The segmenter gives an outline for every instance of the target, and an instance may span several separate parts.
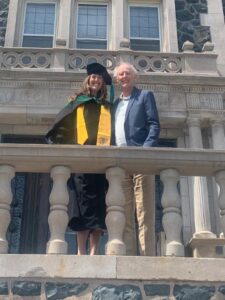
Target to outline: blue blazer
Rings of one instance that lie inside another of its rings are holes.
[[[152,147],[157,146],[157,142],[159,137],[160,130],[160,126],[158,114],[154,96],[152,92],[146,90],[142,90],[134,87],[128,105],[126,113],[124,126],[126,141],[128,146],[135,146]],[[115,102],[112,114],[113,118],[113,122],[115,125],[115,113],[120,99],[118,98]],[[115,143],[115,128],[113,128],[113,143]]]

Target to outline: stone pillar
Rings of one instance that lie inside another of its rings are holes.
[[[210,33],[212,42],[216,45],[214,50],[217,55],[218,53],[217,64],[217,69],[221,76],[225,76],[225,35],[223,34],[225,30],[224,17],[223,11],[222,0],[216,0],[212,1],[207,1],[208,14],[201,14],[201,24],[204,26],[209,26],[210,28]]]
[[[11,181],[15,174],[15,172],[14,167],[6,165],[2,165],[1,167],[0,165],[0,253],[7,253],[8,251],[8,243],[6,239],[6,234],[10,221],[10,206],[12,199],[11,185]]]
[[[218,184],[220,188],[219,199],[220,216],[221,218],[221,225],[224,237],[225,235],[225,171],[220,171],[216,173],[215,177],[216,181]]]
[[[58,19],[58,26],[57,35],[55,41],[55,48],[69,48],[69,47],[73,48],[74,45],[69,45],[70,38],[71,14],[71,0],[60,0],[60,3]],[[54,52],[53,61],[53,70],[61,72],[65,72],[66,66],[66,52],[64,51],[60,51],[60,50]]]
[[[163,218],[162,220],[164,229],[166,236],[166,247],[165,256],[184,256],[184,247],[181,241],[182,218],[181,217],[181,200],[177,190],[177,183],[179,180],[179,175],[177,171],[172,169],[168,169],[160,172],[160,177],[164,185],[163,193],[162,198],[163,214]]]
[[[63,48],[66,47],[68,48],[69,46],[70,26],[71,22],[71,0],[60,0],[60,3],[58,19],[58,27],[56,41],[56,46],[63,46]],[[61,45],[57,45],[57,40],[59,40],[61,41]],[[63,43],[64,41],[64,45]]]
[[[124,24],[128,24],[125,21],[126,18],[125,13],[127,10],[124,9],[126,4],[126,1],[122,0],[112,0],[112,10],[111,19],[112,17],[111,25],[112,23],[111,30],[111,43],[108,47],[112,50],[117,50],[119,49],[120,41],[124,39],[125,35],[125,31]]]
[[[217,118],[219,119],[211,120],[210,125],[211,123],[212,137],[212,143],[213,149],[218,150],[224,150],[225,148],[225,138],[224,125],[224,121],[225,120]],[[222,197],[219,186],[218,186],[214,180],[213,181],[214,194],[216,205],[215,205],[217,208],[217,204],[218,205],[220,209],[222,205],[223,206],[219,197]],[[220,212],[221,219],[219,221],[218,211],[215,212],[215,217],[217,220],[217,224],[218,228],[222,227],[223,234],[220,236],[224,236],[224,228],[221,224],[222,221],[223,223],[223,217],[224,213],[222,208]],[[224,249],[224,254],[225,252],[225,247]]]
[[[175,0],[163,0],[163,8],[164,30],[162,30],[166,33],[164,39],[165,40],[164,47],[162,51],[165,52],[178,52],[178,45],[177,30],[176,17]]]
[[[225,139],[224,124],[224,120],[211,120],[212,137],[213,149],[218,150],[225,150]]]
[[[17,46],[19,45],[14,45],[14,42],[16,34],[18,31],[18,16],[17,12],[20,8],[21,10],[21,2],[23,1],[15,0],[13,1],[9,1],[9,8],[7,21],[7,25],[5,39],[5,47],[12,47]],[[17,38],[18,40],[18,37]]]
[[[107,255],[126,255],[126,247],[123,241],[123,233],[125,225],[125,218],[124,211],[125,199],[122,188],[122,182],[125,176],[125,171],[118,167],[113,167],[106,170],[106,177],[109,183],[109,188],[106,196],[107,212],[106,220],[106,224],[108,231],[108,242],[106,246],[106,251],[105,251]]]
[[[65,233],[68,223],[68,219],[67,206],[69,202],[69,195],[67,189],[67,181],[70,175],[70,171],[68,167],[60,166],[54,166],[51,171],[51,177],[53,180],[53,187],[50,196],[50,212],[48,220],[50,232],[50,239],[47,245],[47,254],[67,254],[67,243],[65,240]]]
[[[208,193],[207,182],[206,177],[201,177],[197,176],[193,178],[193,182],[194,204],[194,210],[195,230],[194,237],[201,238],[212,238],[216,236],[211,232],[211,226],[209,208],[208,197]],[[196,118],[189,118],[187,123],[189,131],[189,140],[190,148],[203,148],[202,138],[200,124],[200,120]]]

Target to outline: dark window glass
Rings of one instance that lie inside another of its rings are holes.
[[[130,7],[130,35],[131,49],[135,50],[146,51],[160,51],[160,35],[159,20],[158,7]]]
[[[23,41],[22,46],[25,47],[42,47],[44,48],[53,46],[53,40],[55,24],[55,4],[47,3],[27,3],[24,27]]]
[[[107,5],[79,5],[78,10],[77,34],[77,48],[96,49],[107,49]]]

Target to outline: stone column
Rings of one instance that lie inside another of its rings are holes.
[[[117,50],[119,49],[120,41],[124,39],[125,35],[126,37],[124,30],[125,32],[124,24],[128,24],[127,23],[125,20],[127,16],[125,16],[125,12],[128,10],[126,9],[125,11],[126,2],[127,1],[121,0],[112,0],[112,10],[111,19],[112,17],[111,24],[112,24],[111,29],[111,42],[109,42],[109,48],[112,50]]]
[[[58,27],[56,39],[56,44],[58,39],[65,42],[64,46],[68,48],[69,46],[70,27],[71,21],[71,0],[60,0],[60,3],[58,19]]]
[[[7,21],[6,35],[5,38],[5,47],[10,47],[19,46],[14,44],[15,37],[18,39],[18,36],[16,37],[16,33],[18,34],[18,17],[17,13],[18,9],[21,9],[21,2],[23,1],[16,0],[12,1],[9,1],[9,9]]]
[[[50,232],[50,239],[47,245],[47,254],[67,254],[67,243],[65,240],[65,233],[68,223],[68,219],[67,206],[69,202],[69,196],[67,188],[67,181],[70,175],[70,171],[68,167],[60,166],[54,166],[51,171],[51,177],[53,180],[53,187],[50,196],[50,212],[48,220]]]
[[[210,125],[211,123],[212,137],[212,143],[213,149],[218,150],[225,150],[225,139],[224,124],[224,120],[219,118],[215,120],[211,120]],[[221,209],[220,214],[221,218],[218,221],[219,217],[217,213],[216,216],[218,229],[221,225],[223,233],[222,236],[224,236],[224,228],[219,221],[223,222],[223,218],[225,206],[223,209],[223,206],[221,202],[222,195],[221,195],[219,186],[218,186],[214,180],[213,179],[214,194],[216,205],[217,207],[217,202],[220,209]],[[225,254],[225,250],[224,248],[224,252]],[[222,175],[218,176],[221,177]]]
[[[164,47],[162,51],[165,52],[178,52],[178,45],[177,30],[176,17],[175,0],[163,0],[163,8],[164,30],[162,30],[166,33],[164,39],[165,40]]]
[[[179,173],[175,170],[171,169],[167,169],[160,172],[160,177],[164,185],[163,193],[162,198],[163,213],[163,217],[162,221],[166,236],[166,250],[165,252],[166,256],[184,256],[184,247],[181,241],[182,218],[181,217],[181,200],[177,190],[177,183],[179,180]]]
[[[58,26],[57,35],[55,41],[55,47],[58,48],[68,48],[73,46],[75,45],[69,45],[70,39],[71,16],[71,0],[60,0],[59,9],[58,22]],[[66,68],[66,52],[64,51],[60,51],[60,50],[54,52],[53,61],[53,68],[55,71],[64,72]]]
[[[6,239],[6,234],[10,220],[10,206],[12,199],[11,185],[11,181],[15,174],[15,169],[11,166],[6,165],[2,165],[1,167],[0,165],[0,253],[7,253],[8,251],[8,243]]]
[[[220,120],[211,120],[212,137],[213,149],[218,150],[225,150],[225,139],[224,124],[224,120],[218,119]]]
[[[221,218],[221,225],[224,237],[225,235],[225,171],[219,171],[221,172],[217,172],[215,177],[216,181],[218,184],[220,188],[219,199],[220,216]]]
[[[193,178],[193,182],[194,204],[194,210],[195,230],[194,237],[199,238],[212,238],[216,236],[211,232],[211,226],[209,209],[208,196],[208,190],[206,177],[201,177],[197,176]],[[200,120],[197,118],[189,118],[187,122],[189,131],[189,140],[190,148],[203,148],[202,137],[200,125]]]
[[[106,170],[106,177],[109,183],[109,188],[106,196],[107,212],[106,220],[106,224],[108,231],[108,242],[106,246],[106,251],[105,251],[107,255],[126,255],[126,247],[123,241],[123,233],[125,225],[125,218],[124,211],[125,199],[122,188],[122,181],[125,176],[125,171],[118,167],[113,167]]]

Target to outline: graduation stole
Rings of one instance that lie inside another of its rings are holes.
[[[99,120],[98,126],[97,139],[96,145],[99,146],[106,146],[110,145],[111,133],[111,116],[109,108],[101,104]],[[86,125],[84,115],[85,104],[82,104],[77,107],[76,112],[76,117],[77,139],[77,143],[81,145],[85,143],[88,138],[87,128]],[[83,103],[88,101],[86,96],[81,96],[79,97],[78,97],[78,101],[83,102]],[[81,97],[85,97],[87,99],[79,99]],[[88,97],[88,98],[89,100],[94,98]],[[80,101],[83,100],[85,101]]]

